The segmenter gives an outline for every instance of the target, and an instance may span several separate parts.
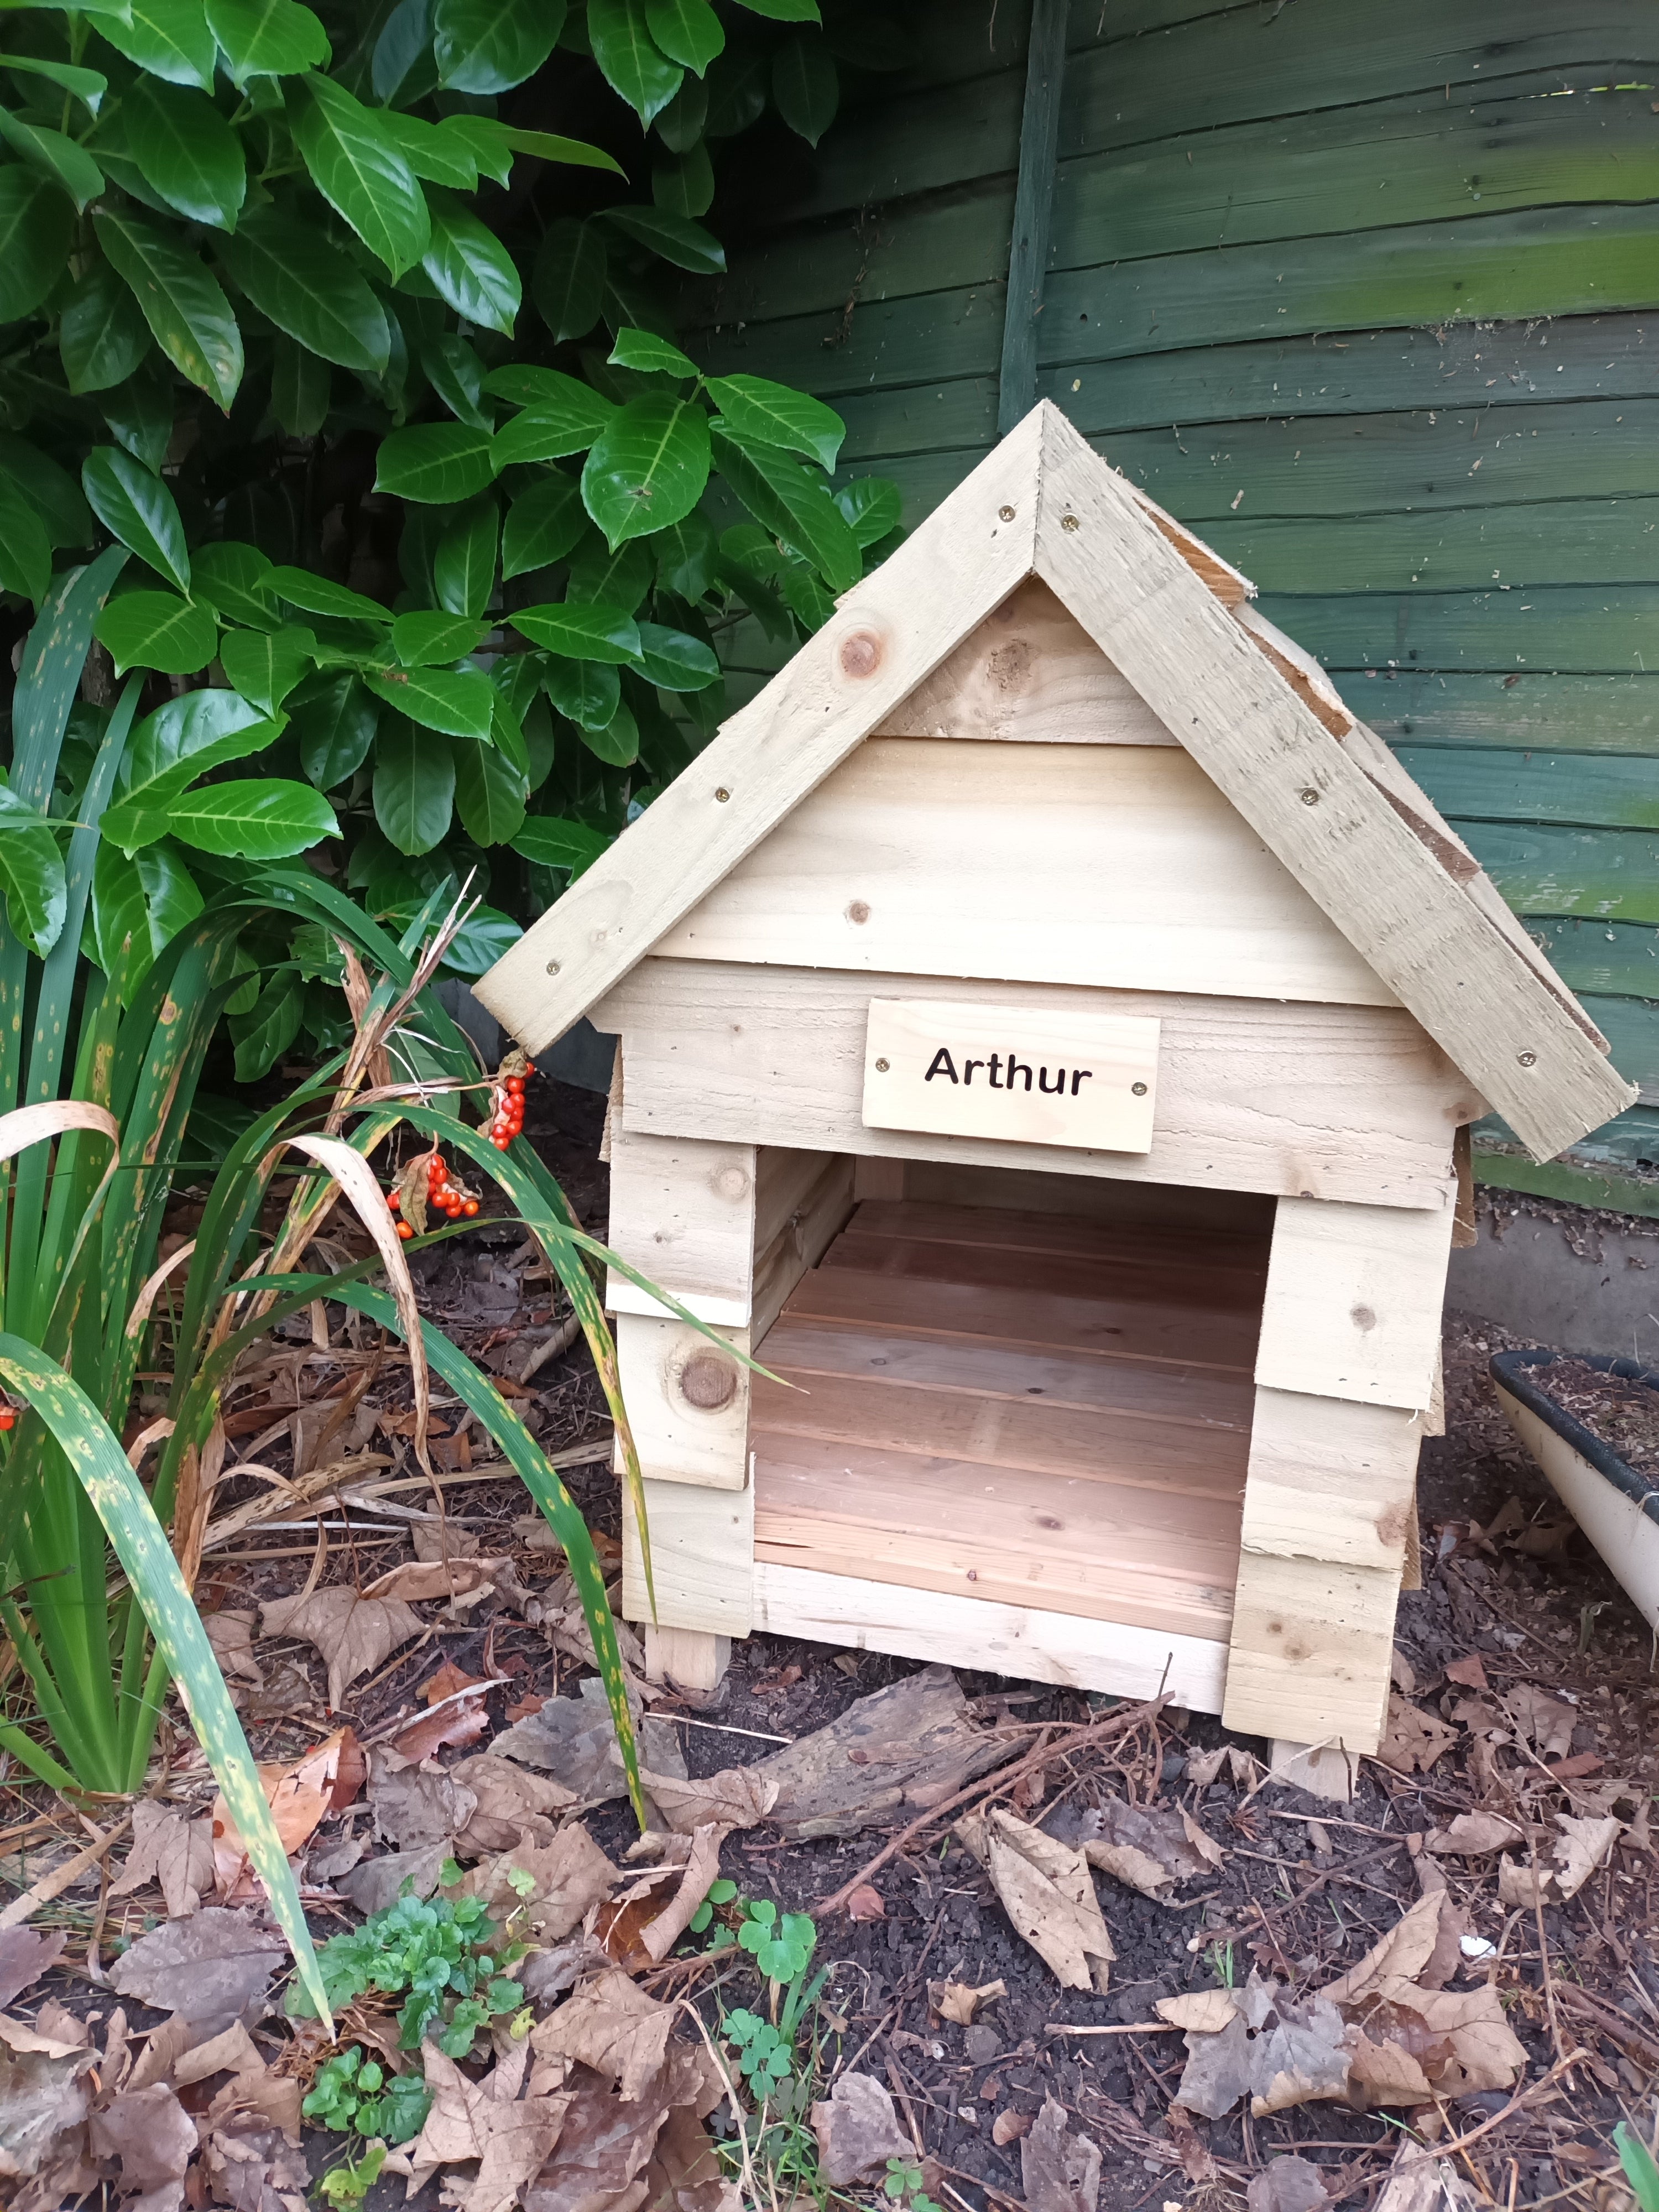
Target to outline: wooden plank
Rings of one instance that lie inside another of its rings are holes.
[[[708,1692],[717,1687],[729,1665],[731,1638],[695,1631],[657,1626],[647,1622],[643,1636],[647,1680],[682,1689]]]
[[[1209,1275],[1219,1271],[1265,1279],[1271,1232],[1271,1218],[1248,1232],[1160,1224],[1151,1238],[1144,1224],[998,1204],[1004,1194],[988,1177],[981,1185],[986,1194],[976,1203],[862,1200],[833,1251],[845,1251],[853,1239],[893,1239],[953,1247],[985,1247],[1002,1254],[1027,1253],[1138,1266],[1198,1266]]]
[[[1022,1005],[906,999],[872,998],[867,1022],[861,1116],[868,1126],[988,1138],[997,1141],[1143,1154],[1152,1147],[1157,1095],[1159,1025],[1151,1018],[1080,1007],[1065,1014]]]
[[[945,659],[931,677],[896,706],[873,735],[1036,743],[1175,745],[1177,741],[1041,580],[1033,577],[1018,589]]]
[[[1237,1429],[1222,1431],[1148,1413],[1134,1417],[1053,1404],[1032,1385],[1030,1395],[989,1395],[971,1390],[908,1386],[885,1370],[848,1376],[805,1370],[790,1365],[776,1352],[761,1356],[783,1382],[754,1379],[751,1432],[757,1451],[765,1456],[775,1436],[820,1440],[843,1450],[866,1448],[969,1468],[986,1466],[1223,1500],[1235,1509],[1243,1492],[1248,1434]],[[1171,1407],[1179,1404],[1179,1390],[1172,1386],[1166,1394]]]
[[[978,1242],[866,1232],[856,1219],[824,1255],[823,1267],[917,1281],[981,1286],[1012,1296],[1036,1291],[1072,1298],[1112,1300],[1145,1297],[1190,1303],[1203,1316],[1245,1315],[1260,1308],[1267,1276],[1266,1253],[1239,1266],[1210,1265],[1199,1251],[1182,1255],[1164,1254],[1154,1242],[1139,1250],[1081,1250],[1057,1253],[1002,1243],[988,1234]]]
[[[1013,211],[1000,382],[998,434],[1005,436],[1023,417],[1036,398],[1036,336],[1047,267],[1066,45],[1068,0],[1031,0],[1026,77],[1020,127],[1018,181]]]
[[[753,1487],[737,1492],[647,1479],[644,1484],[659,1626],[724,1636],[747,1636],[753,1621]],[[653,1612],[645,1586],[639,1541],[629,1492],[623,1489],[623,1613],[632,1622],[650,1622]]]
[[[865,1023],[870,994],[899,988],[899,979],[653,958],[605,1003],[604,1026],[627,1030],[629,1127],[646,1132],[685,1130],[709,1138],[751,1134],[762,1143],[1001,1169],[1438,1207],[1446,1201],[1452,1131],[1480,1112],[1480,1101],[1403,1012],[1130,993],[1109,995],[1127,1011],[1158,1014],[1164,1027],[1159,1125],[1150,1155],[1095,1155],[865,1129],[860,1114]],[[943,997],[983,988],[940,978],[928,988]]]
[[[1238,1553],[1238,1505],[1231,1500],[1019,1469],[1007,1469],[763,1431],[755,1438],[755,1540],[757,1559],[1014,1603],[1026,1603],[1180,1633],[1223,1633],[1231,1613],[1231,1589]]]
[[[615,1316],[614,1328],[622,1389],[642,1471],[651,1478],[730,1490],[742,1489],[747,1479],[747,1443],[751,1376],[746,1367],[698,1332],[679,1321],[622,1311]],[[744,1328],[719,1331],[719,1338],[735,1352],[748,1353],[751,1332]]]
[[[1265,1246],[1272,1235],[1273,1200],[1255,1194],[1135,1183],[1013,1168],[989,1168],[957,1162],[911,1160],[904,1165],[904,1200],[954,1209],[1015,1209],[1062,1216],[1079,1224],[1103,1224],[1124,1230],[1156,1228],[1160,1234],[1176,1237],[1194,1230],[1206,1239],[1218,1236],[1245,1237]]]
[[[853,1163],[848,1156],[762,1147],[758,1156],[757,1208],[751,1325],[757,1340],[769,1330],[805,1271],[817,1265],[853,1210]]]
[[[995,979],[1388,1005],[1394,998],[1182,749],[1130,746],[993,745],[934,739],[869,740],[658,943],[658,956]]]
[[[865,1156],[854,1161],[854,1195],[859,1204],[869,1200],[902,1200],[905,1195],[908,1170],[906,1162]]]
[[[1046,409],[1045,475],[1037,536],[1038,568],[1238,809],[1539,1158],[1547,1157],[1628,1104],[1631,1091],[1514,949],[1482,915],[1285,683],[1263,684],[1264,664],[1240,629],[1195,582],[1056,410]]]
[[[1558,825],[1465,821],[1460,827],[1498,888],[1518,913],[1642,923],[1659,922],[1659,883],[1653,868],[1653,840],[1651,833]]]
[[[859,1376],[872,1383],[1024,1404],[1038,1395],[1052,1408],[1085,1413],[1105,1431],[1118,1421],[1184,1424],[1217,1438],[1218,1465],[1231,1464],[1235,1439],[1249,1437],[1255,1392],[1249,1378],[1238,1371],[1073,1353],[976,1338],[926,1337],[872,1323],[816,1322],[790,1314],[780,1319],[761,1343],[757,1355],[764,1364],[810,1389],[815,1377]]]
[[[1642,674],[1653,619],[1659,611],[1659,585],[1626,585],[1614,590],[1565,586],[1505,592],[1500,585],[1477,593],[1307,595],[1261,601],[1263,611],[1289,629],[1332,671],[1385,672],[1392,667],[1520,676],[1530,672],[1559,674]]]
[[[1038,421],[1033,420],[951,496],[943,533],[925,545],[906,544],[851,592],[770,687],[747,705],[478,984],[487,1008],[533,1053],[562,1033],[743,860],[774,824],[800,802],[1030,570]]]
[[[1659,829],[1659,769],[1655,758],[1624,754],[1556,753],[1530,747],[1527,750],[1474,750],[1404,744],[1395,750],[1401,765],[1448,816],[1496,820],[1650,830]]]
[[[1511,750],[1524,742],[1543,748],[1555,758],[1594,754],[1659,757],[1659,676],[1583,677],[1468,675],[1410,669],[1370,676],[1348,673],[1335,678],[1349,707],[1392,746],[1412,741],[1424,746]]]
[[[1279,1201],[1255,1371],[1258,1384],[1270,1389],[1417,1411],[1430,1404],[1440,1338],[1440,1320],[1455,1211],[1449,1200],[1439,1212],[1284,1199]]]
[[[1223,1715],[1224,1725],[1243,1732],[1316,1744],[1336,1743],[1354,1754],[1376,1751],[1389,1681],[1399,1580],[1398,1570],[1352,1566],[1249,1553],[1240,1557]]]
[[[1012,1300],[998,1287],[863,1274],[851,1268],[824,1267],[805,1277],[790,1303],[790,1316],[821,1322],[866,1323],[915,1335],[963,1337],[1225,1370],[1249,1371],[1257,1338],[1257,1314],[1206,1314],[1201,1343],[1194,1344],[1194,1306],[1181,1296],[1157,1299],[1128,1293],[1115,1300],[1025,1292]]]
[[[1258,1388],[1250,1441],[1242,1533],[1243,1551],[1399,1571],[1414,1492],[1416,1468],[1423,1429],[1420,1418],[1401,1408]]]
[[[758,1560],[754,1570],[756,1626],[769,1632],[963,1667],[989,1669],[1015,1680],[1045,1681],[1141,1698],[1166,1691],[1173,1699],[1199,1711],[1218,1711],[1223,1696],[1226,1644],[1212,1638],[1173,1636],[1080,1616],[921,1590]]]
[[[1505,507],[1320,519],[1316,525],[1297,520],[1219,521],[1204,526],[1228,559],[1248,567],[1265,593],[1468,591],[1501,580],[1502,588],[1529,592],[1534,587],[1592,585],[1622,588],[1656,583],[1655,528],[1659,520],[1659,499],[1557,498]]]
[[[756,1154],[753,1144],[664,1137],[628,1127],[625,1103],[621,1125],[611,1128],[611,1238],[613,1250],[703,1320],[738,1328],[749,1323],[753,1266]],[[614,1313],[661,1314],[666,1310],[612,1270],[608,1277],[607,1305]]]
[[[1626,995],[1646,1000],[1659,1000],[1659,928],[1582,916],[1571,918],[1533,917],[1528,926],[1565,981],[1576,991]]]

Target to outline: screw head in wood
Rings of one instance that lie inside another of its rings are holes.
[[[863,925],[868,921],[871,910],[867,902],[855,898],[848,905],[845,910],[846,918],[854,925]]]
[[[840,645],[837,658],[842,670],[848,678],[865,680],[877,672],[883,657],[882,640],[871,630],[853,631]]]
[[[890,1063],[886,1058],[878,1058],[873,1065],[877,1072],[889,1072]]]
[[[1005,505],[999,509],[1000,520],[1009,522],[1015,519],[1016,510],[1012,506]]]
[[[1132,1094],[1137,1097],[1144,1097],[1147,1092],[1148,1085],[1143,1081],[1137,1081],[1132,1085]]]
[[[550,975],[556,975],[560,972],[561,963],[559,960],[556,959],[548,962],[546,965],[546,973]]]
[[[1079,518],[1074,514],[1069,514],[1062,517],[1061,528],[1067,532],[1074,532],[1080,528]]]
[[[1530,1067],[1535,1065],[1537,1056],[1534,1052],[1527,1049],[1517,1055],[1519,1064],[1524,1067]]]
[[[1317,805],[1320,801],[1321,795],[1316,788],[1308,787],[1301,790],[1300,796],[1303,804],[1310,806]]]
[[[720,787],[715,789],[714,795],[716,801],[723,803],[728,801],[731,795],[728,787]]]

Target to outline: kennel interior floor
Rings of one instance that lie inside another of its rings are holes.
[[[1216,1639],[1229,1634],[1268,1242],[1258,1234],[1111,1223],[981,1206],[866,1200],[797,1287],[756,1354],[782,1382],[756,1378],[751,1403],[757,1559]]]

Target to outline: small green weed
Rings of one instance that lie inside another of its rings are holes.
[[[894,2156],[887,2160],[887,2173],[882,2185],[884,2197],[905,2206],[908,2212],[943,2212],[943,2209],[922,2190],[922,2171],[921,2166]]]
[[[342,2165],[327,2172],[318,2183],[319,2194],[333,2212],[356,2212],[378,2179],[386,2154],[386,2143],[377,2141],[369,2142],[358,2160],[347,2159]]]
[[[431,2096],[419,2074],[387,2075],[381,2064],[355,2044],[325,2060],[301,2108],[306,2118],[325,2128],[396,2143],[408,2141],[419,2132],[431,2107]]]
[[[1650,2147],[1622,2120],[1614,2128],[1612,2140],[1626,2176],[1641,2212],[1659,2212],[1659,2166]]]
[[[374,1990],[393,1996],[408,1993],[399,2015],[399,2048],[413,2051],[435,2021],[443,2025],[435,2039],[447,2056],[459,2060],[469,2054],[478,2030],[496,2014],[516,2011],[523,2002],[519,1984],[499,1971],[524,1955],[524,1945],[510,1944],[498,1954],[495,1948],[498,1930],[477,1897],[422,1900],[406,1893],[358,1928],[331,1937],[318,1955],[323,1982],[331,2005],[338,2009]],[[289,2014],[308,2016],[314,2008],[297,1984],[290,1990]]]

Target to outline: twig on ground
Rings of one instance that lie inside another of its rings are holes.
[[[1401,2171],[1408,2171],[1425,2162],[1431,2162],[1465,2151],[1469,2146],[1490,2134],[1524,2106],[1551,2087],[1560,2075],[1580,2059],[1577,2054],[1559,2059],[1545,2075],[1515,2095],[1500,2111],[1467,2133],[1447,2142],[1424,2148],[1419,2156],[1402,2159]]]
[[[1154,2033],[1182,2032],[1176,2024],[1160,2021],[1142,2021],[1117,2025],[1075,2025],[1060,2022],[1045,2023],[1046,2033],[1083,2037],[1114,2036],[1146,2033]]]
[[[98,1835],[83,1850],[44,1875],[0,1911],[0,1930],[22,1923],[41,1905],[56,1898],[89,1867],[101,1860],[131,1823],[133,1814],[130,1809],[108,1830]]]

